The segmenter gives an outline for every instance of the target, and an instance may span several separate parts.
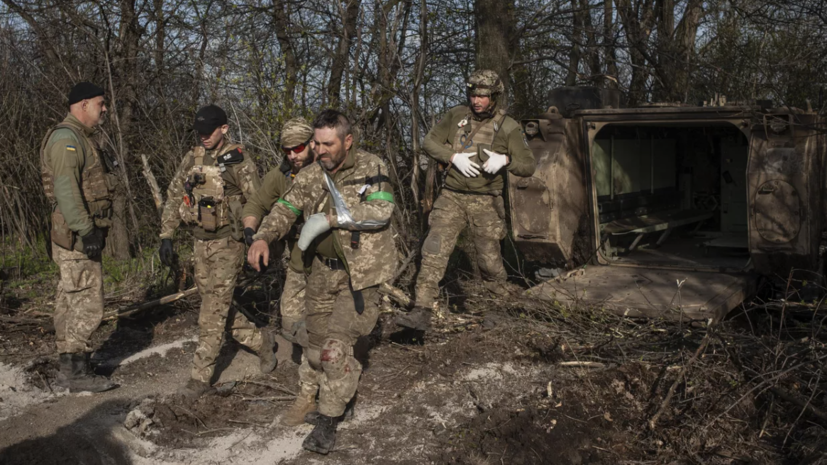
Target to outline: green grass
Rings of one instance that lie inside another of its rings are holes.
[[[32,247],[22,244],[8,236],[5,241],[0,247],[0,269],[4,270],[8,275],[9,279],[25,279],[44,275],[51,276],[56,275],[58,270],[56,265],[48,256],[46,249],[46,241],[40,236]]]

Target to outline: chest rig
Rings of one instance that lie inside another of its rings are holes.
[[[196,147],[193,152],[194,164],[188,171],[184,186],[185,193],[179,208],[180,217],[184,223],[200,227],[208,232],[213,232],[232,223],[230,207],[231,202],[240,202],[242,195],[225,195],[226,184],[222,175],[226,170],[228,165],[240,163],[243,159],[242,151],[243,147],[236,144],[229,144],[211,164],[205,164],[206,151],[203,146]]]
[[[482,150],[483,148],[491,150],[491,146],[505,119],[506,113],[505,109],[500,109],[495,112],[492,118],[480,121],[474,119],[471,111],[469,110],[466,116],[459,122],[453,143],[453,149],[455,153],[472,152],[477,152],[477,156],[471,157],[471,160],[480,164],[486,161],[488,157]]]
[[[85,202],[93,202],[112,199],[112,191],[107,180],[107,171],[97,150],[71,125],[64,123],[60,123],[47,133],[41,144],[41,178],[46,197],[53,204],[57,202],[54,193],[54,173],[52,169],[46,162],[46,155],[45,151],[47,143],[54,132],[59,129],[68,129],[72,131],[78,141],[78,146],[73,149],[82,151],[86,157],[86,162],[81,173],[81,193]]]

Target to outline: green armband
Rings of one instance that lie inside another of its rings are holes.
[[[393,194],[389,192],[379,191],[368,195],[365,201],[379,200],[383,200],[391,203],[395,203],[394,202]]]
[[[302,211],[298,209],[290,203],[282,198],[281,198],[276,202],[283,204],[293,212],[296,216],[300,216],[302,215]]]

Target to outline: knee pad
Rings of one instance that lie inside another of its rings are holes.
[[[352,346],[348,345],[341,341],[334,339],[327,339],[325,342],[321,351],[321,365],[328,378],[333,380],[342,378],[356,367],[351,367],[353,356],[353,351]]]
[[[442,241],[440,235],[430,232],[423,245],[421,250],[423,255],[436,255],[440,254],[441,250],[441,245]]]

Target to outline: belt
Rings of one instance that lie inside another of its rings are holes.
[[[320,255],[317,255],[319,260],[332,270],[346,270],[345,265],[344,267],[344,262],[338,259],[334,258],[330,258],[324,257]]]
[[[451,188],[446,186],[445,189],[453,192],[468,195],[478,195],[476,196],[484,195],[488,195],[497,197],[501,195],[501,191],[490,191],[484,192],[470,191],[462,190]]]

